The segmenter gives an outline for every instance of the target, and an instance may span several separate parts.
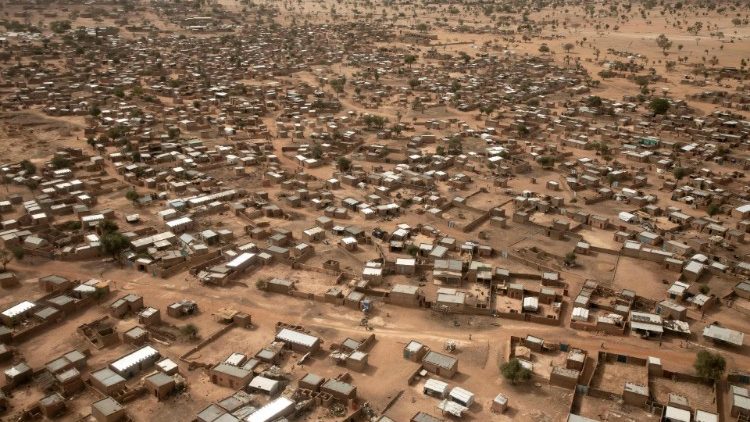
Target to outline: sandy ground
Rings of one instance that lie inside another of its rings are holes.
[[[450,382],[475,392],[478,399],[467,420],[484,421],[564,421],[572,399],[572,393],[539,382],[515,387],[504,381],[497,370],[510,336],[536,335],[550,342],[565,342],[594,353],[602,347],[611,352],[638,356],[659,355],[670,369],[690,372],[696,348],[684,348],[682,341],[667,339],[661,344],[632,337],[616,338],[569,329],[481,317],[435,317],[428,312],[381,305],[371,320],[377,340],[370,354],[371,367],[363,373],[351,372],[360,395],[380,411],[398,392],[404,392],[387,413],[396,420],[407,420],[420,409],[437,415],[437,401],[423,395],[419,387],[405,385],[416,364],[401,358],[401,348],[413,338],[439,351],[447,340],[459,340],[460,374]],[[97,276],[114,280],[114,292],[108,301],[23,344],[17,352],[35,368],[73,348],[87,345],[75,332],[76,326],[104,315],[106,304],[130,291],[145,296],[145,305],[161,308],[163,320],[176,325],[195,324],[204,337],[221,327],[210,314],[227,305],[253,315],[255,330],[233,330],[192,358],[213,363],[236,351],[252,354],[272,340],[276,321],[302,324],[329,343],[369,334],[359,324],[361,314],[351,309],[261,293],[253,287],[258,277],[279,276],[298,280],[308,291],[322,292],[334,282],[316,273],[298,272],[277,264],[223,289],[208,288],[183,274],[164,280],[99,261],[78,263],[51,262],[29,257],[9,265],[24,281],[21,288],[2,292],[0,308],[39,295],[35,278],[54,273],[82,280]],[[493,48],[537,55],[542,41],[547,44],[556,63],[579,63],[595,76],[606,61],[622,59],[608,49],[642,55],[636,60],[666,76],[666,80],[650,87],[677,99],[708,89],[734,90],[741,82],[708,80],[703,88],[678,83],[698,63],[715,60],[716,66],[741,66],[741,59],[750,57],[750,27],[733,25],[731,12],[699,12],[689,8],[662,16],[654,9],[645,20],[634,7],[632,12],[592,19],[585,18],[582,7],[570,6],[531,13],[531,19],[556,19],[566,27],[555,30],[547,26],[531,40],[476,33],[459,33],[435,26],[438,42],[468,42],[443,48],[443,52],[475,54]],[[28,158],[40,164],[59,146],[84,146],[84,117],[54,118],[35,110],[0,113],[0,133],[7,162]],[[607,255],[579,256],[577,267],[562,272],[571,292],[577,292],[585,279],[594,279],[617,290],[626,288],[648,298],[663,298],[666,286],[678,275],[664,272],[658,264]],[[189,420],[203,407],[232,393],[210,383],[204,370],[189,371],[183,362],[180,371],[188,378],[189,391],[157,406],[154,398],[142,397],[127,407],[136,420]],[[562,256],[573,248],[576,243],[549,240],[534,227],[510,222],[506,229],[483,225],[490,244],[498,251],[534,246]],[[420,7],[401,5],[387,14],[396,16],[397,24],[411,26],[445,17],[450,25],[466,23],[477,27],[494,23],[480,12],[449,14],[446,6]],[[358,2],[311,1],[283,2],[260,1],[281,8],[280,22],[307,15],[312,21],[333,21],[331,6],[343,17],[353,17]],[[363,221],[358,215],[342,222],[370,229],[378,227],[391,231],[400,222],[416,225],[427,220],[446,234],[464,240],[467,235],[446,223],[450,218],[469,222],[473,212],[453,210],[444,219],[432,219],[411,212],[396,221]],[[307,263],[319,267],[326,259],[340,260],[342,268],[356,272],[364,261],[377,256],[373,246],[364,246],[354,254],[343,254],[338,248],[316,244],[317,255]],[[489,193],[473,196],[468,205],[484,210],[514,197],[491,185],[477,172],[471,192],[486,186]],[[143,225],[158,224],[152,209],[136,209],[119,194],[99,198],[99,206],[117,209],[118,218],[135,211],[142,215]],[[638,85],[623,78],[606,79],[592,94],[616,100],[638,93]],[[402,122],[450,117],[478,125],[476,113],[465,113],[440,107],[425,112],[405,110]],[[554,194],[563,197],[572,209],[582,209],[615,220],[618,212],[632,209],[631,205],[609,201],[590,206],[570,203],[574,193],[565,190]],[[531,174],[509,180],[509,190],[539,189],[548,180],[558,180],[560,175],[534,167]],[[343,371],[321,355],[293,370],[287,359],[287,367],[294,380],[308,371],[331,377]],[[166,316],[166,305],[185,298],[197,299],[203,313],[188,320],[175,320]],[[723,308],[706,318],[747,332],[750,313]],[[351,91],[341,98],[345,111],[376,112],[396,122],[399,107],[389,103],[374,111],[353,100]],[[641,376],[608,364],[599,383],[618,393],[625,378]],[[319,214],[309,209],[296,209],[301,218],[293,221],[272,220],[274,226],[298,232],[309,227]],[[93,350],[88,368],[97,369],[131,349],[123,345],[103,350]],[[688,215],[704,215],[668,198],[670,193],[655,190],[663,182],[651,171],[649,192],[658,196],[660,206],[680,206]],[[579,233],[594,246],[617,248],[610,231],[587,229]],[[177,25],[151,12],[136,12],[130,21],[149,20],[163,30],[181,31]],[[32,387],[13,394],[14,411],[29,405],[43,394]],[[214,216],[201,221],[207,227],[227,226],[239,233],[244,222],[225,216]],[[490,400],[499,392],[509,396],[511,408],[504,416],[489,413]],[[730,368],[750,368],[747,348],[726,355]],[[187,341],[157,347],[163,355],[175,359],[193,345]],[[489,264],[517,271],[529,271],[527,266],[496,256],[485,260]],[[218,170],[214,176],[224,178],[229,185],[259,188],[259,181],[249,177],[235,180]],[[84,393],[70,407],[85,415],[94,393]],[[591,418],[599,415],[609,404],[585,400],[584,408]],[[666,56],[654,41],[663,32],[674,42]],[[302,72],[288,79],[317,85],[317,76],[312,72]],[[352,75],[357,69],[339,65],[314,71]],[[363,198],[368,193],[344,186],[335,196]],[[711,24],[697,35],[687,33],[686,26],[698,20]],[[712,292],[727,290],[726,279],[708,279]],[[322,180],[330,176],[332,168],[327,166],[307,171]],[[244,6],[233,0],[221,0],[221,4],[234,12]],[[665,61],[688,57],[671,71],[665,71]],[[717,107],[701,103],[690,105],[707,114]],[[121,332],[137,323],[131,318],[116,324]],[[284,167],[296,168],[293,159],[278,153]],[[73,25],[113,24],[78,18]],[[595,157],[592,151],[574,151],[575,158]],[[729,171],[728,167],[706,163],[715,172]],[[402,277],[392,277],[387,283],[416,282]],[[398,45],[422,54],[427,47]],[[273,141],[277,151],[289,141],[278,139]],[[456,194],[441,186],[441,193],[449,198]],[[11,187],[9,191],[30,195],[28,190]],[[548,370],[550,357],[542,357],[542,368]],[[566,55],[563,45],[578,42]],[[704,392],[688,390],[685,394],[699,397]],[[609,3],[596,3],[597,10],[606,10]],[[706,323],[695,318],[694,331]],[[274,127],[273,116],[264,119],[269,127]],[[404,81],[383,79],[384,83],[400,84]],[[378,6],[371,13],[379,13],[386,7]],[[124,38],[137,36],[122,30]],[[360,162],[368,170],[374,165]],[[724,38],[709,34],[723,32]],[[414,67],[420,69],[422,57]]]

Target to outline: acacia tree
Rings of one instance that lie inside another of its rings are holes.
[[[129,246],[129,241],[125,236],[118,232],[110,232],[101,237],[101,246],[104,253],[111,255],[113,259],[123,251]]]
[[[7,271],[6,270],[7,264],[10,263],[13,258],[13,255],[9,250],[5,249],[0,249],[0,263],[2,266],[3,272]]]
[[[658,46],[662,49],[663,53],[664,53],[672,47],[672,41],[667,38],[665,34],[661,34],[656,38],[656,42]]]
[[[524,367],[517,358],[514,358],[509,361],[501,366],[501,373],[505,379],[509,380],[513,384],[523,381],[528,381],[531,377],[531,371]]]
[[[712,353],[706,350],[702,350],[697,353],[695,362],[694,363],[694,367],[699,376],[708,380],[716,381],[720,379],[726,368],[726,362],[723,356],[718,353]]]

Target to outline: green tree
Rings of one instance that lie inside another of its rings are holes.
[[[665,52],[670,49],[672,45],[672,41],[668,39],[665,35],[666,34],[661,34],[656,38],[656,42],[660,49],[661,48],[663,52]]]
[[[346,157],[342,156],[337,159],[337,166],[340,171],[342,171],[346,172],[350,170],[352,162]]]
[[[115,233],[119,230],[119,226],[113,221],[108,219],[105,219],[99,224],[99,228],[103,234]]]
[[[571,251],[566,254],[564,258],[564,262],[567,266],[571,266],[575,264],[577,256],[576,255],[574,251]]]
[[[312,158],[317,159],[321,159],[323,154],[323,151],[321,146],[317,144],[311,148],[311,152]]]
[[[716,381],[720,379],[726,368],[726,362],[723,356],[718,353],[712,353],[706,350],[702,350],[697,353],[696,358],[694,363],[694,367],[698,375],[703,378],[709,380]]]
[[[461,154],[463,151],[463,147],[461,142],[459,138],[454,137],[449,140],[448,145],[448,153],[453,154]]]
[[[680,180],[687,174],[687,170],[685,168],[681,167],[676,167],[673,171],[673,177],[674,175],[675,179]]]
[[[56,169],[60,169],[69,168],[72,164],[71,160],[66,157],[60,155],[56,155],[51,161],[52,166]]]
[[[17,261],[22,261],[25,255],[25,251],[22,246],[17,245],[15,245],[10,248],[10,250]]]
[[[521,362],[516,358],[514,358],[509,361],[501,366],[501,373],[505,379],[509,380],[513,385],[519,382],[528,381],[531,377],[531,371],[526,368],[522,366]]]
[[[36,173],[36,166],[27,159],[25,159],[20,162],[20,166],[22,170],[27,174],[25,175],[32,175]]]
[[[404,63],[408,65],[411,69],[412,64],[416,62],[417,58],[415,55],[413,55],[409,54],[404,57]]]
[[[126,193],[126,195],[125,195],[128,200],[134,203],[138,200],[140,196],[139,195],[134,189],[129,189]]]
[[[71,29],[71,25],[70,21],[64,20],[60,21],[54,21],[50,23],[50,28],[53,32],[58,33],[58,34],[63,33]]]
[[[554,157],[546,155],[538,158],[537,160],[541,166],[545,168],[549,168],[553,166],[555,161]]]
[[[707,212],[709,216],[713,216],[718,213],[721,209],[719,205],[714,203],[713,203],[709,205],[707,209]]]
[[[6,249],[0,249],[0,265],[2,265],[2,271],[5,272],[6,270],[7,264],[10,263],[14,256],[14,254],[10,251]]]
[[[602,101],[601,97],[597,96],[591,96],[587,98],[586,102],[587,106],[592,107],[601,107],[602,105]]]
[[[185,336],[192,340],[198,337],[198,327],[193,324],[188,324],[180,328],[180,332]]]
[[[406,251],[409,255],[414,256],[416,256],[419,251],[419,248],[415,245],[411,244],[407,246]]]
[[[120,233],[115,231],[107,233],[101,237],[101,247],[104,253],[110,255],[114,258],[123,251],[128,248],[129,244],[128,240],[125,236]]]
[[[655,115],[662,115],[666,113],[670,109],[670,105],[669,101],[665,98],[655,98],[650,101],[649,107]]]

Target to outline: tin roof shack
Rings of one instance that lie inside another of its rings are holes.
[[[95,402],[91,405],[91,413],[97,422],[117,422],[126,420],[126,411],[124,407],[114,399],[111,397],[106,397],[105,399]]]
[[[0,317],[4,325],[8,327],[12,327],[28,317],[37,307],[37,305],[30,301],[23,301],[1,312]]]
[[[138,322],[143,325],[148,326],[157,325],[161,323],[160,311],[157,308],[147,307],[138,312]]]
[[[738,347],[742,347],[744,342],[744,333],[716,325],[709,325],[704,328],[703,333],[703,337],[711,340],[715,343],[720,345]]]
[[[410,307],[418,307],[424,298],[418,286],[402,284],[397,284],[393,286],[388,294],[387,299],[391,304]]]
[[[649,391],[647,386],[641,385],[636,384],[631,382],[625,382],[622,395],[623,399],[626,404],[638,407],[643,407],[649,399]]]
[[[571,369],[557,366],[554,366],[551,371],[550,376],[550,384],[569,389],[575,389],[580,375],[580,371],[575,369]]]
[[[2,272],[0,275],[0,287],[6,289],[14,287],[19,284],[18,279],[16,274],[12,272]]]
[[[49,276],[42,277],[38,279],[39,288],[44,291],[49,293],[54,292],[66,291],[70,289],[72,285],[71,281],[64,277],[57,275],[47,275]]]
[[[321,387],[325,380],[324,378],[318,375],[312,373],[308,373],[300,379],[298,384],[299,388],[306,389],[315,392],[319,391],[320,387]]]
[[[105,394],[113,394],[125,388],[126,379],[108,368],[105,368],[91,373],[90,378],[91,383],[96,389]]]
[[[290,415],[295,411],[295,402],[286,397],[282,396],[270,402],[245,418],[245,422],[270,422],[275,421]]]
[[[448,397],[450,401],[452,401],[466,408],[470,408],[474,402],[475,397],[474,393],[471,392],[460,387],[454,387],[450,392]]]
[[[109,364],[109,368],[124,378],[130,378],[153,365],[159,360],[161,356],[157,350],[150,346],[145,346],[137,350],[124,356]]]
[[[306,353],[316,353],[320,348],[320,344],[321,342],[319,338],[305,333],[287,328],[281,328],[277,333],[275,339],[284,343],[288,347],[297,352]]]
[[[167,308],[167,315],[168,315],[174,318],[180,318],[196,314],[198,311],[198,307],[197,303],[191,300],[186,299],[181,301],[170,304]]]
[[[429,351],[422,360],[423,367],[428,371],[440,376],[447,378],[451,378],[458,372],[458,361],[456,358],[433,351]]]
[[[743,417],[750,417],[750,391],[745,387],[730,385],[730,404],[731,406],[730,415],[736,418]]]
[[[250,393],[257,392],[263,393],[270,396],[276,396],[280,392],[283,387],[281,381],[260,376],[255,376],[249,383],[246,388]]]
[[[160,401],[170,395],[175,390],[176,386],[175,379],[171,376],[165,374],[161,372],[159,372],[145,378],[144,385],[150,393]]]
[[[55,375],[55,382],[60,391],[67,396],[69,396],[81,390],[85,387],[79,371],[73,367],[60,373]]]
[[[409,422],[443,422],[443,420],[421,411],[419,411],[411,418]]]
[[[423,394],[440,399],[444,399],[448,394],[449,386],[447,383],[434,379],[429,379],[424,383],[423,390]]]
[[[240,389],[246,386],[253,376],[254,372],[225,363],[219,363],[211,369],[210,374],[211,382],[218,385],[234,389]]]
[[[672,406],[667,406],[664,413],[663,422],[691,422],[692,418],[691,412],[688,410]]]
[[[33,371],[25,362],[21,362],[9,368],[4,371],[6,385],[14,387],[22,384],[31,379],[33,375]]]
[[[412,339],[403,349],[403,358],[416,362],[422,361],[424,357],[430,349],[428,347]]]
[[[493,400],[491,407],[491,411],[497,413],[503,413],[507,410],[508,406],[508,397],[502,394],[498,394]]]
[[[66,407],[65,404],[65,398],[59,393],[54,393],[50,395],[43,398],[39,401],[39,406],[42,413],[46,418],[52,419],[58,416],[64,412]]]
[[[139,311],[143,308],[143,299],[141,295],[129,294],[112,303],[109,307],[109,312],[111,316],[118,318],[122,318],[129,313],[135,313]]]
[[[355,400],[357,397],[357,387],[346,382],[335,379],[330,379],[323,383],[321,387],[321,391],[329,394],[337,400],[347,403],[350,400]]]

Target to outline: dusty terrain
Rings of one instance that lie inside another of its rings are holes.
[[[204,408],[234,392],[211,382],[207,370],[189,363],[216,364],[235,351],[251,355],[273,340],[277,321],[301,325],[328,344],[372,334],[376,336],[366,371],[348,371],[361,399],[377,414],[406,422],[420,410],[438,416],[438,400],[422,394],[422,381],[410,386],[406,380],[420,365],[402,358],[403,347],[413,339],[441,352],[448,341],[456,341],[460,372],[449,382],[475,392],[476,403],[463,419],[473,421],[565,421],[572,408],[574,391],[548,385],[550,370],[564,356],[541,354],[531,382],[515,385],[500,374],[511,337],[537,336],[549,343],[572,345],[595,356],[598,351],[639,357],[658,356],[670,371],[690,373],[697,350],[716,351],[725,357],[728,371],[750,369],[750,346],[723,350],[696,337],[644,340],[637,335],[614,336],[570,328],[571,301],[588,279],[614,291],[631,290],[643,298],[658,302],[680,274],[665,270],[663,264],[610,253],[579,255],[574,266],[560,265],[562,258],[577,246],[575,238],[552,239],[539,227],[570,218],[536,213],[527,225],[510,220],[518,193],[543,189],[547,181],[562,181],[564,176],[533,163],[531,172],[509,176],[502,187],[494,183],[495,171],[482,166],[460,169],[474,180],[462,193],[442,182],[431,193],[448,198],[472,194],[463,209],[454,208],[438,217],[411,208],[397,217],[366,219],[356,211],[335,224],[360,227],[369,235],[376,227],[392,233],[397,224],[430,225],[461,242],[471,239],[491,246],[496,253],[482,262],[517,273],[536,274],[553,267],[567,285],[560,290],[565,306],[557,326],[482,315],[445,315],[425,309],[398,307],[374,296],[375,310],[368,317],[369,330],[361,324],[363,313],[347,307],[258,290],[256,282],[276,277],[292,280],[302,292],[320,296],[338,283],[332,275],[275,262],[241,275],[222,287],[203,284],[186,270],[162,279],[106,257],[67,262],[29,254],[7,265],[19,278],[21,286],[1,291],[0,310],[43,294],[36,280],[51,273],[82,281],[94,278],[112,280],[109,298],[16,346],[14,361],[3,363],[3,371],[21,359],[35,370],[67,350],[91,347],[76,331],[77,326],[107,315],[109,303],[130,292],[143,296],[145,305],[161,310],[163,321],[178,326],[193,324],[203,340],[222,327],[213,314],[226,306],[252,315],[253,329],[235,328],[184,360],[179,358],[200,340],[152,341],[163,355],[178,363],[189,388],[161,403],[146,394],[126,405],[134,421],[191,420]],[[707,8],[690,1],[664,5],[643,1],[626,5],[597,2],[584,5],[541,1],[539,7],[505,9],[499,2],[482,5],[451,1],[440,4],[402,1],[218,1],[197,5],[193,13],[214,13],[216,6],[242,26],[265,20],[282,25],[378,22],[395,33],[414,32],[433,35],[429,45],[399,40],[384,44],[362,38],[361,43],[417,56],[413,64],[352,65],[345,59],[270,78],[241,79],[249,87],[278,83],[290,90],[305,83],[340,101],[338,117],[374,113],[394,122],[417,125],[398,138],[382,139],[373,131],[363,131],[362,145],[385,145],[399,151],[389,157],[403,162],[408,138],[427,132],[425,121],[450,120],[452,126],[430,131],[447,140],[462,122],[479,127],[491,115],[444,105],[425,109],[403,105],[396,91],[443,62],[425,57],[431,51],[479,60],[486,55],[522,58],[536,55],[563,69],[583,69],[594,81],[589,94],[614,102],[628,102],[643,92],[679,101],[707,90],[746,92],[747,79],[716,76],[719,68],[730,67],[746,71],[750,48],[746,6],[731,2]],[[104,156],[122,150],[113,143],[93,152],[83,129],[95,124],[90,115],[52,116],[36,105],[0,111],[0,145],[4,164],[28,160],[41,168],[59,148],[73,147]],[[164,227],[158,212],[169,205],[164,199],[141,207],[124,198],[124,190],[137,186],[140,193],[157,194],[158,190],[128,181],[114,163],[107,160],[101,169],[78,171],[80,178],[99,174],[114,178],[121,189],[97,197],[96,209],[114,209],[120,228]],[[118,19],[75,16],[86,7],[65,2],[24,11],[24,4],[3,2],[3,17],[40,25],[43,35],[55,39],[50,23],[69,18],[72,27],[116,26],[124,43],[137,43],[145,33],[128,30]],[[343,273],[359,275],[365,262],[380,258],[385,244],[362,243],[355,251],[345,251],[330,232],[304,265],[321,269],[326,261],[335,260]],[[285,207],[283,189],[264,178],[271,166],[263,164],[238,176],[230,165],[204,171],[223,187],[268,192],[269,202]],[[136,0],[136,9],[126,13],[127,24],[150,23],[162,34],[193,40],[222,37],[223,32],[194,32],[178,24],[177,18]],[[721,306],[705,314],[691,309],[688,315],[695,333],[712,321],[747,334],[750,326],[750,306],[740,298],[733,307]],[[347,370],[333,365],[322,350],[299,366],[300,353],[291,353],[281,365],[290,380],[297,380],[309,371],[330,379]],[[298,241],[302,231],[314,226],[322,211],[306,205],[291,209],[292,218],[254,218],[252,225],[289,230]],[[625,164],[650,176],[646,192],[656,197],[661,208],[676,207],[694,217],[706,217],[705,210],[689,207],[659,187],[672,176],[645,165]],[[631,203],[608,201],[587,205],[574,190],[564,189],[553,193],[564,200],[568,211],[583,211],[616,221],[620,212],[634,210]],[[195,232],[206,229],[231,229],[235,246],[257,241],[247,234],[248,219],[228,211],[200,217]],[[638,409],[621,408],[610,401],[585,396],[578,410],[592,419],[609,412],[610,420],[645,420],[652,415]],[[624,379],[648,383],[644,369],[607,364],[591,385],[619,395]],[[341,77],[390,87],[380,103],[361,98],[350,83],[340,93],[321,79]],[[660,401],[672,390],[693,398],[691,403],[709,408],[707,386],[677,385],[661,379],[652,392]],[[102,395],[90,387],[72,398],[62,420],[90,420],[90,404]],[[45,394],[32,384],[12,392],[8,421],[36,403]],[[460,228],[501,203],[509,219],[505,228],[484,224],[481,229],[467,233]],[[293,154],[282,153],[283,146],[298,146],[300,140],[272,136],[270,142],[279,161],[273,168],[301,171]],[[575,232],[596,248],[619,249],[612,232],[587,226]],[[324,166],[303,169],[313,179],[307,190],[318,192],[336,172],[336,157],[328,157]],[[735,278],[709,273],[701,283],[721,300],[732,295]],[[97,370],[132,349],[123,344],[91,352],[87,367]],[[200,314],[179,320],[166,315],[166,306],[183,298],[197,301]],[[438,287],[423,276],[389,275],[382,289],[398,284],[418,285],[433,296]],[[541,99],[554,103],[549,111],[562,115],[568,102],[582,98],[563,90]],[[208,149],[226,144],[227,138],[183,129],[181,139],[200,139]],[[359,151],[349,155],[352,164],[370,173],[394,165],[367,161]],[[364,197],[376,190],[342,184],[334,198]],[[6,194],[31,199],[40,191],[7,181]],[[546,259],[523,262],[506,256],[521,250],[544,250]],[[699,117],[721,109],[719,105],[690,99],[687,104]],[[718,252],[717,256],[745,260],[750,250],[744,243]],[[619,61],[638,67],[639,71],[612,77],[600,76]],[[567,148],[570,160],[603,159],[599,151]],[[715,174],[727,174],[737,169],[727,161],[700,163]],[[510,409],[501,415],[489,409],[498,392],[508,396]],[[275,109],[257,120],[268,128],[275,128],[284,111]],[[495,308],[520,310],[520,301],[497,295]],[[463,143],[463,152],[481,152],[487,146],[476,136]],[[319,408],[298,420],[340,420]],[[16,87],[5,73],[0,94],[12,100]],[[114,319],[118,333],[139,324],[133,315],[123,320]],[[464,85],[481,72],[469,69],[452,75]],[[488,287],[469,283],[461,287],[484,299]],[[419,196],[419,190],[403,187],[393,201]],[[722,187],[731,192],[743,192],[746,181],[737,179]],[[713,218],[733,228],[739,220],[727,212]],[[640,86],[635,77],[658,73],[662,79]],[[545,133],[537,132],[520,143],[546,143]],[[495,117],[507,123],[515,118],[513,110],[503,110]],[[130,227],[123,217],[138,212],[141,223]],[[5,220],[23,217],[21,207],[2,215]],[[424,154],[433,154],[442,142],[419,147]],[[65,66],[61,58],[44,61],[51,69]],[[206,105],[205,112],[217,118],[225,112]],[[678,234],[682,240],[706,235],[688,231]],[[656,44],[661,33],[671,42],[667,49]],[[401,68],[380,75],[374,66]],[[160,106],[171,107],[174,98],[164,95]],[[538,277],[518,282],[538,288]],[[31,66],[37,59],[26,56],[18,62]],[[750,111],[734,108],[730,111],[747,118]],[[128,92],[128,101],[146,104]],[[105,3],[100,7],[110,11],[118,6]],[[54,11],[56,16],[44,16],[40,10]],[[736,150],[736,157],[746,157],[746,150]],[[192,72],[178,69],[174,77]],[[168,127],[162,120],[155,132]],[[4,61],[4,70],[15,64]]]

